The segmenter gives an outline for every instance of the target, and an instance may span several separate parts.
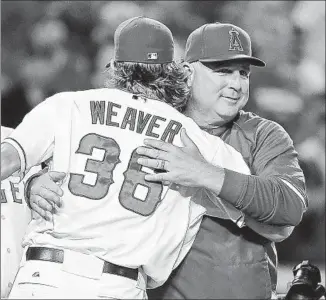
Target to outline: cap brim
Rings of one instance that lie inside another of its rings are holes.
[[[204,62],[219,62],[236,61],[246,61],[250,63],[252,65],[260,67],[265,67],[266,65],[267,64],[263,61],[255,57],[244,55],[237,55],[233,57],[226,59],[216,59],[218,58],[212,59],[199,59],[199,61]]]

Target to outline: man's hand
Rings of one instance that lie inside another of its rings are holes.
[[[57,208],[61,207],[62,205],[60,197],[64,194],[62,190],[57,183],[65,178],[66,174],[64,172],[60,172],[50,171],[32,180],[30,184],[30,203],[32,210],[45,219],[49,221],[52,220],[52,213],[55,213]]]
[[[145,139],[144,144],[149,147],[144,147],[144,146],[137,148],[137,153],[148,157],[150,158],[139,158],[138,163],[146,167],[165,170],[167,172],[161,172],[157,174],[149,174],[145,175],[145,179],[149,181],[155,181],[170,182],[184,186],[196,187],[201,186],[202,177],[207,174],[207,173],[212,166],[204,159],[197,147],[189,137],[184,129],[181,129],[181,140],[185,147],[178,147],[166,142],[153,139]]]

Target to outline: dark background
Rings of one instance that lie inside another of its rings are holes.
[[[174,35],[177,50],[176,59],[181,59],[186,40],[191,31],[208,22],[231,22],[245,29],[251,35],[254,54],[267,62],[267,68],[253,68],[251,78],[251,94],[247,109],[280,123],[290,134],[295,144],[306,177],[310,206],[301,223],[287,240],[277,245],[280,263],[280,291],[285,291],[287,282],[292,279],[291,267],[306,258],[323,270],[323,282],[325,282],[324,270],[325,258],[325,1],[319,1],[9,1],[1,1],[1,125],[15,128],[29,110],[49,96],[64,90],[80,90],[102,86],[104,78],[104,67],[112,57],[114,31],[120,23],[130,17],[142,15],[156,19],[167,25]]]

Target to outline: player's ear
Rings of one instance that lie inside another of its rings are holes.
[[[188,85],[191,86],[193,81],[194,75],[193,77],[194,73],[194,69],[192,65],[187,62],[182,62],[182,65],[186,72],[187,72],[188,76]]]

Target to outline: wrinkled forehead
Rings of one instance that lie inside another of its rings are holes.
[[[204,66],[214,71],[215,70],[223,68],[228,68],[236,70],[250,70],[250,62],[249,62],[246,60],[233,60],[229,61],[224,61],[220,62],[216,61],[212,62],[201,62]]]

